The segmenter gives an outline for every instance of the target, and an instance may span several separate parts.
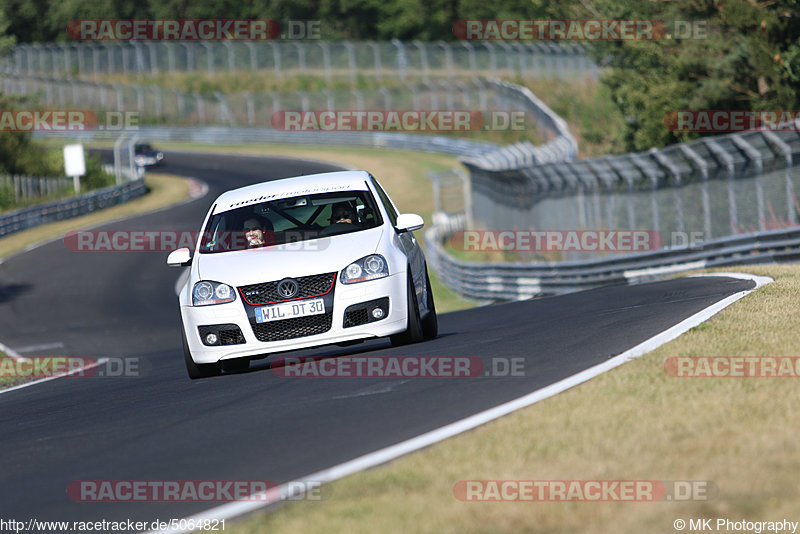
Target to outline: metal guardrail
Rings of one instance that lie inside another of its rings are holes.
[[[523,110],[534,119],[538,130],[544,133],[548,140],[538,147],[527,141],[502,147],[492,152],[465,156],[461,161],[466,165],[489,171],[497,171],[517,168],[551,162],[571,161],[575,159],[578,149],[577,141],[571,133],[565,120],[555,113],[528,88],[494,79],[489,79],[486,84],[493,89],[497,101],[506,109]]]
[[[144,194],[148,191],[142,178],[119,185],[111,186],[93,191],[89,193],[75,197],[43,204],[10,212],[0,216],[0,237],[43,224],[53,222],[83,215],[108,207],[126,202]]]
[[[278,78],[296,73],[321,72],[326,80],[345,77],[355,82],[359,75],[380,79],[390,77],[402,79],[417,77],[428,79],[432,77],[449,78],[459,75],[472,77],[526,74],[559,78],[597,77],[598,69],[583,46],[571,43],[549,42],[444,42],[402,42],[396,39],[389,42],[326,41],[322,40],[293,41],[216,42],[124,41],[24,44],[16,45],[2,67],[7,73],[45,73],[49,75],[82,77],[116,73],[144,75],[193,71],[205,71],[209,73],[244,71],[259,72]]]
[[[769,231],[748,235],[727,237],[703,243],[701,247],[691,246],[664,249],[650,252],[629,254],[613,258],[578,262],[566,262],[531,264],[527,263],[482,263],[466,262],[456,259],[443,250],[442,243],[448,232],[459,229],[460,223],[429,228],[425,234],[427,259],[446,285],[463,296],[478,300],[518,300],[541,296],[565,293],[611,284],[647,280],[690,270],[741,264],[800,260],[800,228]]]
[[[420,134],[391,133],[383,132],[333,132],[319,131],[297,132],[275,130],[263,128],[189,127],[143,127],[136,130],[138,139],[156,142],[163,141],[183,142],[215,145],[288,143],[311,145],[336,145],[402,149],[444,153],[457,155],[487,153],[497,149],[495,145],[458,138]],[[66,137],[82,140],[114,140],[117,134],[113,132],[98,130],[81,132],[36,132],[35,137]]]
[[[707,138],[644,152],[573,162],[546,163],[498,171],[475,165],[472,161],[464,161],[470,173],[473,219],[478,228],[503,230],[515,228],[576,230],[583,229],[651,230],[668,235],[674,232],[702,232],[704,240],[795,225],[800,217],[800,204],[796,192],[800,186],[793,172],[793,163],[800,155],[800,131],[751,131]]]
[[[465,192],[449,192],[449,198],[467,197],[469,201],[448,206],[437,202],[434,228],[426,232],[429,260],[448,286],[465,296],[480,299],[505,300],[569,291],[705,267],[800,258],[800,202],[795,191],[800,190],[800,169],[794,165],[800,155],[800,127],[790,131],[752,131],[704,138],[659,149],[581,161],[533,162],[523,165],[498,166],[494,160],[482,156],[461,159],[469,172],[458,180],[441,175],[432,176],[437,198],[445,198],[444,190],[465,187]],[[665,249],[644,253],[560,252],[565,261],[543,264],[532,251],[517,254],[529,262],[483,263],[462,261],[449,254],[442,244],[450,234],[466,227],[470,229],[547,231],[592,230],[651,230],[664,237]],[[699,234],[703,245],[676,247],[669,236]]]

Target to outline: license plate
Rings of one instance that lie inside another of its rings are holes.
[[[293,302],[282,303],[264,307],[256,308],[256,322],[260,323],[321,314],[325,314],[325,308],[324,299],[320,298],[306,300]]]

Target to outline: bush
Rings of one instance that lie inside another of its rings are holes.
[[[115,177],[103,171],[101,162],[99,156],[95,155],[86,155],[86,175],[81,178],[82,191],[87,191],[104,187],[115,184]]]
[[[15,205],[15,193],[12,185],[8,183],[4,182],[0,182],[0,210],[5,210]]]

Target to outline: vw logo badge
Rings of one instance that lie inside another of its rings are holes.
[[[277,286],[277,292],[279,296],[285,299],[290,299],[297,295],[299,288],[298,284],[295,280],[287,278],[279,282]]]

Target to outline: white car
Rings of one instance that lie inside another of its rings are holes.
[[[373,176],[363,171],[345,171],[274,180],[226,192],[213,201],[194,251],[184,248],[171,252],[166,262],[170,266],[190,266],[188,278],[179,294],[185,361],[191,379],[216,375],[223,370],[246,370],[250,360],[279,352],[330,344],[347,344],[388,335],[395,346],[437,337],[437,318],[425,258],[412,232],[423,227],[423,219],[417,214],[401,214]]]

